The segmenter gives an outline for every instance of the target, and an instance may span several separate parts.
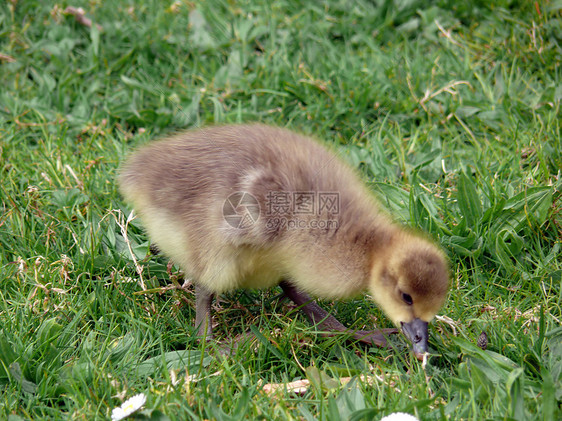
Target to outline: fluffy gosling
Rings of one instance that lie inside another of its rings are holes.
[[[287,296],[297,303],[312,321],[324,330],[344,331],[345,327],[313,302],[307,294],[326,299],[343,299],[368,291],[376,303],[412,343],[417,356],[428,351],[428,323],[443,305],[448,287],[448,267],[443,253],[434,243],[392,222],[354,171],[326,147],[314,140],[285,129],[254,124],[220,126],[184,132],[142,147],[129,158],[121,170],[119,183],[122,194],[138,213],[151,239],[163,253],[174,261],[196,285],[196,324],[199,334],[211,336],[211,303],[214,295],[238,288],[266,288],[280,285]],[[355,332],[356,339],[384,346],[387,331]]]

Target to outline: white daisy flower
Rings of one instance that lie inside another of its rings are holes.
[[[121,406],[117,407],[112,410],[111,419],[113,421],[118,421],[123,419],[127,417],[140,409],[145,403],[147,398],[142,392],[132,397],[124,402]]]
[[[382,418],[381,421],[418,421],[418,419],[414,416],[410,414],[401,412],[397,412],[388,415]]]

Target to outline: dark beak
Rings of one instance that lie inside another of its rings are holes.
[[[412,321],[408,323],[401,322],[402,331],[405,335],[412,343],[413,347],[413,351],[417,358],[419,359],[423,358],[423,354],[428,351],[428,323],[417,318]]]

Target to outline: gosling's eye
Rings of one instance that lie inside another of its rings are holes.
[[[411,296],[410,295],[406,293],[402,293],[402,298],[404,302],[408,305],[412,305],[413,304],[413,300]]]

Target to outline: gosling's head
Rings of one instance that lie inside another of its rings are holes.
[[[403,332],[412,343],[414,353],[419,357],[428,350],[428,323],[437,313],[443,304],[445,299],[449,284],[448,266],[444,255],[435,245],[424,239],[405,233],[394,240],[384,253],[379,254],[374,261],[371,277],[370,288],[374,299],[386,314]]]

